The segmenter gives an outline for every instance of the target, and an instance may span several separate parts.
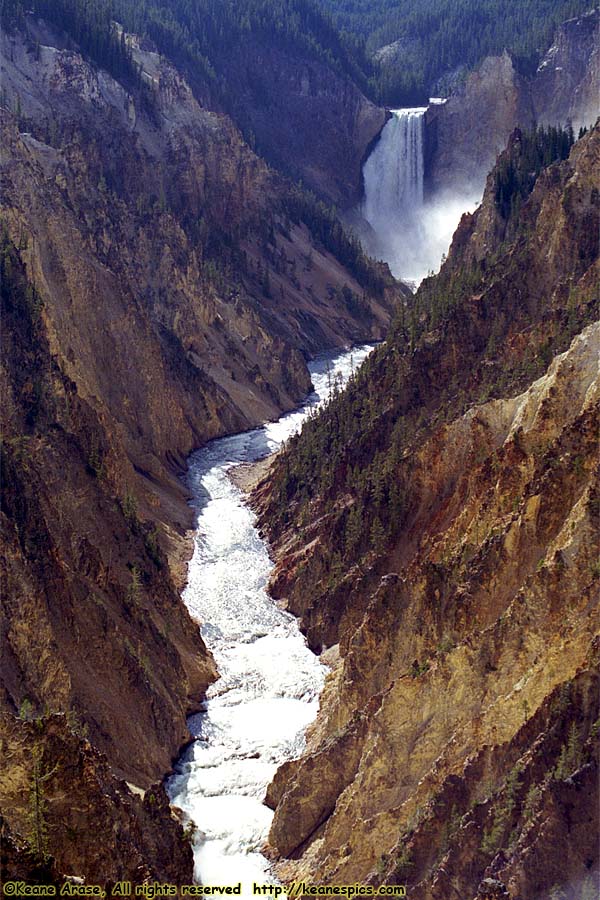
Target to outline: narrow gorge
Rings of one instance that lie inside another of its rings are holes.
[[[600,506],[598,497],[600,144],[597,86],[600,75],[600,12],[576,0],[421,0],[0,0],[0,639],[0,887],[8,895],[195,896],[212,886],[244,895],[294,896],[391,894],[417,900],[595,900],[599,895]]]
[[[5,776],[1,783],[3,873],[58,880],[71,873],[93,882],[156,880],[191,882],[193,858],[177,818],[170,812],[162,781],[189,736],[185,717],[200,709],[206,690],[217,676],[214,661],[179,596],[185,577],[193,516],[181,478],[189,452],[216,437],[253,427],[297,407],[311,387],[307,359],[324,350],[383,338],[398,300],[408,292],[362,253],[327,207],[254,154],[230,118],[202,103],[178,68],[148,42],[131,37],[126,51],[116,43],[108,68],[98,67],[55,22],[60,7],[40,4],[37,16],[21,9],[1,35],[3,149],[1,174],[2,354],[2,689],[0,693],[0,748]],[[30,788],[37,771],[45,778],[43,831],[32,834]],[[114,823],[119,825],[119,851],[111,850]],[[128,81],[123,72],[137,72],[142,82]],[[79,20],[66,16],[62,22],[73,29]]]
[[[271,880],[267,860],[261,855],[273,816],[262,800],[278,766],[302,752],[305,730],[316,715],[326,668],[307,647],[293,616],[276,606],[265,590],[272,567],[267,546],[254,528],[254,517],[229,475],[238,465],[252,463],[279,449],[330,396],[334,384],[338,390],[371,350],[369,346],[332,357],[321,357],[310,366],[314,390],[303,407],[257,430],[217,440],[191,458],[189,479],[198,518],[194,555],[190,564],[184,599],[218,665],[219,679],[209,690],[204,710],[189,721],[190,731],[197,738],[178,765],[168,787],[172,803],[182,809],[199,830],[193,841],[197,879],[203,884],[243,883],[242,896],[252,896],[251,884]]]

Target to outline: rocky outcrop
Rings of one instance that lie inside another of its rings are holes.
[[[85,807],[122,826],[123,840],[110,863],[99,856],[115,845],[103,831],[101,847],[81,850],[79,876],[109,878],[138,869],[162,880],[191,880],[190,854],[173,850],[182,835],[159,790],[143,803],[121,785],[120,778],[145,792],[160,780],[189,736],[185,722],[216,675],[214,664],[178,595],[191,513],[180,477],[188,452],[215,436],[249,427],[294,406],[311,387],[305,358],[321,349],[384,334],[398,293],[387,273],[370,265],[329,214],[267,167],[247,146],[229,119],[201,107],[178,70],[151,50],[134,48],[147,87],[134,94],[61,42],[43,22],[27,21],[28,34],[2,33],[2,158],[1,179],[2,349],[0,371],[2,394],[2,637],[1,740],[25,741],[32,730],[58,720],[65,754],[75,754],[86,784],[89,757],[94,775]],[[63,876],[76,861],[69,829],[81,829],[77,806],[67,815],[61,796],[69,777],[59,766],[48,799],[48,848],[36,851],[36,866],[50,853]],[[15,841],[25,841],[26,787],[34,776],[32,759],[25,755],[16,800],[7,781],[0,784],[0,804]],[[64,751],[45,746],[44,766],[50,772]],[[175,859],[172,874],[160,857]]]
[[[476,70],[465,77],[444,104],[430,106],[426,116],[426,180],[431,193],[447,190],[455,193],[476,194],[482,190],[487,175],[515,127],[529,128],[535,124],[573,126],[576,134],[582,126],[592,126],[599,113],[597,87],[599,75],[600,47],[599,11],[595,9],[586,15],[564,23],[558,30],[552,46],[542,60],[534,76],[528,77],[520,74],[508,53],[485,59]]]
[[[433,193],[448,190],[476,193],[481,187],[496,158],[506,145],[509,135],[517,124],[527,127],[533,123],[533,114],[525,86],[525,80],[516,70],[508,53],[504,52],[503,56],[486,58],[475,71],[469,74],[456,93],[449,97],[446,103],[429,106],[425,119],[425,169],[428,190]]]
[[[559,887],[570,900],[598,889],[597,810],[598,653],[600,648],[597,559],[599,371],[600,332],[595,297],[599,255],[586,236],[597,228],[599,209],[593,174],[598,167],[599,135],[597,129],[574,146],[569,160],[543,171],[517,216],[500,222],[492,175],[480,210],[463,222],[441,274],[424,282],[405,318],[396,321],[388,341],[343,395],[278,459],[254,497],[276,553],[275,595],[297,613],[313,647],[338,643],[340,660],[329,676],[318,719],[303,757],[278,773],[269,794],[276,807],[270,839],[282,878],[330,883],[405,884],[414,898],[478,897],[542,898]],[[309,774],[322,753],[336,755],[340,772],[356,770],[350,781],[342,779],[333,812],[323,821],[314,801],[308,815],[298,815],[297,792],[315,798],[318,778]],[[360,746],[347,743],[359,719],[362,727]]]
[[[570,122],[576,132],[581,128],[593,124],[600,113],[597,88],[600,77],[600,10],[596,8],[585,15],[568,20],[558,29],[552,46],[544,56],[532,81],[531,92],[534,115],[539,124],[553,124]]]
[[[576,700],[559,724],[528,721],[539,704],[582,671],[593,672],[596,658],[593,641],[598,629],[594,567],[593,481],[600,327],[592,326],[554,363],[547,375],[522,397],[483,405],[432,438],[412,464],[431,485],[419,498],[425,520],[418,550],[405,568],[371,599],[355,631],[342,626],[340,650],[344,661],[335,702],[325,708],[338,774],[349,764],[357,773],[339,794],[325,827],[297,867],[285,866],[283,872],[347,883],[369,877],[409,884],[416,897],[444,897],[450,882],[469,896],[474,887],[473,870],[482,878],[488,865],[512,874],[517,864],[495,856],[502,846],[519,855],[523,848],[505,844],[512,829],[530,827],[524,808],[526,793],[553,769],[572,728],[577,728],[577,759],[589,759],[593,741],[584,750],[589,728],[599,715],[593,682],[582,706]],[[317,746],[295,771],[281,773],[289,778],[278,805],[269,841],[285,857],[313,835],[295,792],[308,799],[317,783],[305,774],[324,751]],[[349,718],[377,697],[380,704],[369,717],[358,766],[346,747],[351,727]],[[542,446],[555,456],[568,447],[587,470],[580,484],[567,487],[569,460],[552,472],[538,457]],[[502,819],[503,781],[523,757],[520,813]],[[534,868],[537,891],[562,882],[555,868],[540,882],[545,867],[539,855]],[[538,751],[537,781],[529,771],[529,741],[542,732],[544,747]],[[466,847],[457,820],[468,814],[475,818]],[[498,796],[489,802],[480,794],[484,770]],[[479,774],[461,775],[472,753],[478,754]],[[495,487],[486,476],[490,455],[499,461]],[[579,808],[584,828],[593,824],[593,804]],[[579,851],[568,861],[581,878],[586,872]],[[469,779],[470,808],[454,780]],[[448,484],[455,484],[452,500],[439,504]],[[289,844],[303,822],[296,847]],[[518,497],[518,513],[507,513]],[[481,470],[473,460],[485,457]],[[566,621],[560,612],[572,610]]]
[[[366,718],[358,716],[343,732],[300,760],[284,764],[280,769],[267,794],[266,801],[276,812],[270,835],[270,843],[280,856],[289,856],[307,841],[313,839],[318,828],[329,819],[334,811],[338,798],[355,778],[363,750],[367,726]],[[295,811],[292,819],[288,812],[292,807]]]
[[[190,879],[193,871],[192,850],[181,825],[170,808],[164,788],[159,783],[143,792],[114,777],[104,756],[84,737],[74,732],[64,716],[53,715],[28,722],[13,722],[4,729],[2,746],[3,802],[10,815],[13,830],[27,839],[20,843],[12,836],[13,851],[4,864],[3,879],[25,879],[29,882],[60,883],[65,880],[60,873],[104,886],[125,879],[137,884],[153,881],[181,883]]]

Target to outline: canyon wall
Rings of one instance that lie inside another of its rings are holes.
[[[295,52],[265,45],[249,38],[237,54],[232,54],[222,61],[223,70],[236,98],[232,113],[236,121],[242,122],[255,136],[258,149],[271,162],[283,171],[301,180],[319,195],[342,208],[350,207],[359,199],[362,187],[361,168],[368,149],[386,121],[386,111],[366,98],[351,78],[336,71],[321,61],[308,59]]]
[[[485,178],[515,127],[529,128],[536,124],[565,126],[570,122],[577,133],[581,127],[592,125],[600,112],[597,87],[600,76],[600,12],[596,9],[583,16],[565,22],[558,30],[552,46],[544,56],[534,76],[526,76],[519,73],[507,51],[502,56],[486,58],[475,71],[469,73],[444,104],[431,106],[426,116],[426,174],[429,191],[478,192],[483,186]]]
[[[279,457],[253,497],[278,562],[270,587],[278,601],[297,614],[311,644],[333,666],[304,755],[279,769],[265,800],[276,810],[269,842],[281,878],[326,883],[404,884],[413,898],[548,898],[555,889],[570,900],[594,896],[598,889],[598,668],[600,648],[597,455],[600,328],[597,317],[599,199],[595,179],[600,159],[600,134],[596,128],[573,146],[569,159],[543,169],[517,212],[504,212],[496,198],[502,164],[518,167],[524,144],[517,135],[489,179],[481,208],[462,221],[441,274],[425,281],[405,311],[396,318],[389,337],[340,396]]]
[[[158,784],[188,736],[184,717],[197,709],[208,684],[216,678],[215,666],[179,597],[189,545],[183,537],[193,518],[180,477],[189,451],[218,435],[247,428],[295,406],[311,387],[305,358],[319,350],[383,336],[401,291],[382,268],[370,265],[328,212],[272,170],[250,150],[229,118],[201,107],[181,74],[165,59],[131,39],[143,83],[134,92],[91,64],[42,22],[28,18],[25,29],[2,34],[1,262],[2,266],[2,684],[0,700],[3,771],[0,793],[5,831],[16,848],[10,864],[27,875],[36,869],[106,879],[151,877],[184,882],[192,878],[191,852]],[[44,834],[31,831],[31,789],[36,780],[44,786]],[[89,827],[98,818],[122,835],[115,853],[109,833]]]

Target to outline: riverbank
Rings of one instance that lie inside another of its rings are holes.
[[[229,470],[228,475],[233,484],[237,487],[245,494],[250,494],[268,474],[279,452],[274,452],[270,456],[260,459],[255,462],[243,463]]]

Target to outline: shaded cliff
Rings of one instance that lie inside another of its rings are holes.
[[[503,204],[500,186],[509,163],[517,169],[529,142],[517,133],[488,182],[481,209],[462,221],[441,274],[426,281],[393,326],[390,337],[320,417],[310,423],[277,460],[255,496],[263,527],[273,543],[277,564],[271,586],[274,596],[296,613],[314,648],[327,647],[332,669],[304,756],[280,768],[266,798],[276,811],[269,840],[281,877],[332,883],[406,884],[414,898],[475,897],[547,898],[558,885],[569,900],[597,892],[598,692],[599,613],[597,453],[600,328],[597,317],[599,199],[594,180],[600,158],[600,135],[597,128],[575,145],[568,160],[543,168],[513,206]]]
[[[11,722],[3,730],[3,801],[13,834],[6,828],[1,846],[7,857],[2,862],[2,879],[25,879],[29,882],[61,884],[66,876],[84,877],[91,883],[107,885],[123,879],[139,883],[155,880],[179,883],[193,872],[192,850],[181,826],[171,811],[164,788],[157,784],[144,793],[132,790],[125,782],[115,777],[104,756],[83,736],[75,732],[63,716],[51,715],[26,722]]]
[[[28,733],[33,731],[44,760],[44,772],[55,770],[52,786],[57,796],[73,797],[73,766],[65,760],[64,742],[75,748],[84,737],[107,756],[95,752],[93,767],[102,769],[83,809],[48,799],[49,821],[34,853],[39,863],[48,853],[62,861],[70,828],[70,868],[60,870],[90,877],[92,857],[106,852],[106,846],[83,847],[81,815],[90,816],[94,805],[104,805],[124,820],[124,830],[141,828],[135,804],[125,785],[113,789],[110,770],[145,789],[160,779],[180,745],[189,739],[184,716],[198,705],[207,686],[217,675],[196,627],[183,608],[160,546],[157,527],[138,518],[136,501],[123,476],[129,469],[108,425],[63,372],[52,355],[43,323],[43,299],[27,278],[18,253],[4,233],[2,248],[2,565],[2,673],[1,702],[2,810],[12,829],[31,842],[31,828],[22,825],[31,819],[32,759],[18,749],[25,745],[33,753]],[[169,816],[156,816],[156,834],[179,845],[183,836]],[[63,714],[55,728],[60,743],[46,744],[46,720],[55,713]],[[134,857],[125,853],[113,861],[132,875]],[[191,871],[191,860],[179,855],[180,878]]]
[[[511,132],[518,123],[528,128],[533,124],[534,118],[524,76],[517,71],[509,54],[505,52],[502,56],[486,58],[475,71],[467,75],[457,91],[450,96],[445,104],[431,106],[425,116],[425,159],[426,185],[431,192],[456,189],[476,191],[481,188],[498,155],[505,146]]]
[[[301,0],[286,0],[277,6],[246,0],[242,3],[219,4],[198,14],[207,18],[199,32],[201,45],[216,78],[201,77],[182,53],[181,58],[196,93],[212,108],[226,111],[261,155],[270,163],[303,183],[329,202],[344,208],[356,203],[361,191],[361,166],[370,145],[385,123],[386,111],[366,96],[367,80],[361,64],[365,63],[357,45],[350,47],[316,6]],[[179,9],[174,12],[196,33],[197,24]],[[148,30],[161,48],[161,34],[148,23]]]
[[[459,78],[445,104],[429,108],[426,118],[426,177],[430,190],[477,191],[483,186],[487,174],[516,126],[528,128],[534,125],[572,125],[577,134],[580,127],[593,125],[600,111],[597,88],[600,72],[600,11],[596,9],[563,23],[557,31],[552,46],[544,56],[535,74],[530,76],[520,73],[514,61],[506,51],[500,56],[488,57],[472,72]]]
[[[235,120],[246,124],[255,136],[258,148],[270,162],[307,184],[320,195],[343,208],[348,207],[358,201],[362,190],[361,169],[369,148],[386,121],[386,111],[366,98],[351,79],[333,70],[322,61],[307,59],[287,49],[261,45],[251,39],[242,45],[240,54],[230,55],[224,64],[225,77],[234,90],[235,102],[232,108]]]
[[[27,19],[22,29],[2,34],[1,264],[2,268],[2,632],[1,745],[7,776],[0,781],[0,804],[20,862],[23,842],[34,848],[35,865],[94,880],[127,877],[191,881],[192,859],[158,782],[188,736],[185,720],[216,675],[213,663],[179,596],[185,547],[181,537],[192,521],[179,476],[189,451],[215,436],[251,426],[294,406],[311,387],[305,359],[320,349],[383,336],[400,291],[383,268],[371,265],[326,209],[268,168],[245,144],[229,118],[201,108],[183,77],[166,59],[132,41],[141,82],[134,91],[93,65],[42,21]],[[34,840],[28,825],[36,767],[48,777],[43,840]],[[72,805],[65,802],[71,781],[79,793]],[[98,818],[107,823],[95,836],[88,824]],[[113,824],[122,836],[114,853]],[[145,793],[143,801],[120,778]]]
[[[143,35],[181,68],[203,106],[229,114],[247,139],[269,163],[302,182],[327,201],[345,208],[357,200],[361,189],[361,163],[369,145],[385,122],[385,110],[366,96],[372,90],[366,73],[371,68],[359,43],[340,33],[323,10],[310,0],[240,0],[189,5],[178,0],[167,5],[151,0],[141,7],[130,0],[116,0],[112,12],[131,31]]]
[[[531,85],[533,113],[540,124],[554,124],[570,120],[575,130],[593,123],[599,114],[598,87],[600,76],[600,9],[596,8],[585,15],[565,21],[557,31],[552,45],[541,61]]]

